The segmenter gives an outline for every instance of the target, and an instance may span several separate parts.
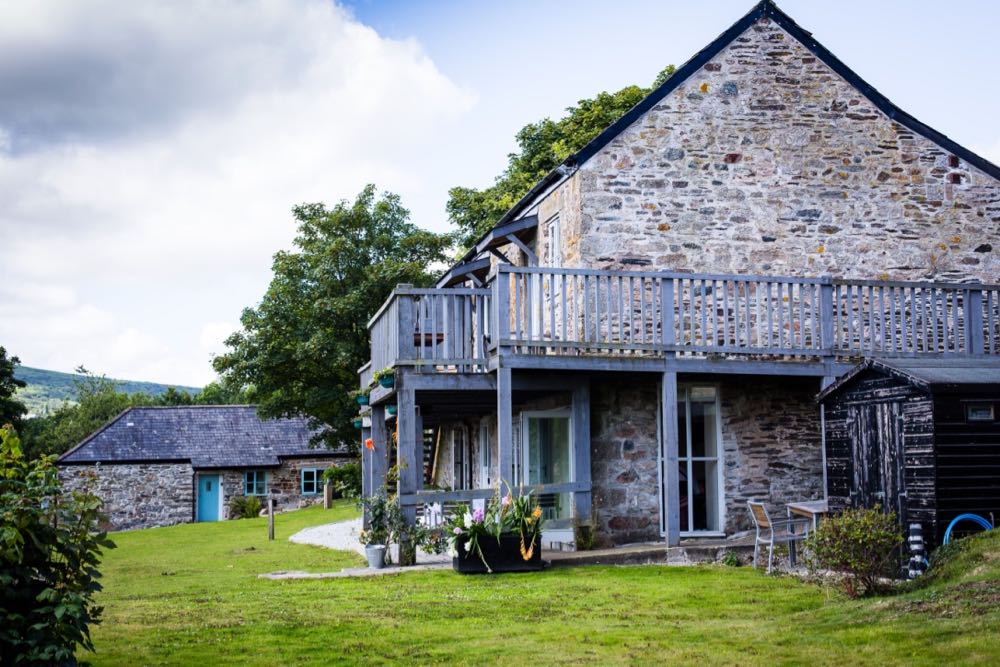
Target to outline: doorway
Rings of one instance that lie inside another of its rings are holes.
[[[524,485],[572,483],[573,479],[573,458],[570,413],[567,409],[558,411],[528,412],[522,414],[522,468]],[[569,524],[572,514],[571,493],[539,494],[537,498],[543,512],[543,518],[553,527],[561,523]]]
[[[219,486],[219,475],[214,474],[212,475],[198,475],[198,482],[197,507],[197,522],[213,522],[219,520],[221,494]]]

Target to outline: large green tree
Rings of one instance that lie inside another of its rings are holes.
[[[567,108],[567,115],[557,121],[547,118],[524,126],[516,135],[518,150],[508,155],[508,165],[491,186],[481,190],[467,187],[455,187],[450,190],[447,211],[451,222],[458,227],[460,245],[469,246],[532,188],[536,182],[612,124],[674,73],[676,67],[669,65],[661,71],[650,88],[632,85],[613,93],[601,92],[592,98],[580,100],[575,106]]]
[[[15,398],[16,391],[25,386],[25,382],[14,377],[14,371],[21,361],[15,356],[8,357],[6,349],[0,345],[0,426],[10,423],[16,428],[20,428],[22,418],[27,412],[26,405]]]
[[[450,237],[422,230],[409,222],[409,214],[395,194],[378,194],[370,184],[352,202],[342,201],[332,208],[319,203],[299,205],[293,209],[298,231],[292,251],[276,253],[273,263],[273,278],[259,306],[244,310],[241,319],[243,329],[226,339],[227,352],[215,358],[214,367],[228,384],[246,387],[249,398],[264,417],[305,415],[313,419],[327,445],[358,448],[358,433],[350,423],[358,408],[348,394],[358,386],[357,370],[370,356],[367,323],[397,283],[431,284],[451,242]]]

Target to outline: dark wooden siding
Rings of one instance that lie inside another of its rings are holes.
[[[1000,520],[1000,422],[996,419],[1000,414],[1000,394],[939,394],[934,397],[937,472],[938,540],[942,538],[948,523],[960,514],[970,512],[990,518],[991,511],[996,520]],[[986,422],[967,421],[965,406],[970,402],[993,403],[995,420]]]
[[[895,509],[898,500],[902,520],[909,522],[921,522],[927,535],[936,535],[934,431],[933,424],[933,405],[929,395],[906,382],[874,369],[864,373],[848,386],[827,400],[825,410],[825,423],[828,491],[831,507],[835,509],[870,504],[871,499],[857,486],[872,475],[889,476],[898,464],[898,457],[902,457],[902,483],[889,484],[902,493],[901,497],[881,500],[885,506]],[[888,460],[873,461],[880,456],[869,448],[876,442],[883,442],[890,451]],[[863,463],[881,470],[856,470]],[[888,428],[898,428],[902,433],[887,433]],[[865,429],[866,433],[859,433],[859,428]],[[878,404],[883,408],[872,408]]]

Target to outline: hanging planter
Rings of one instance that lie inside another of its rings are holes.
[[[362,428],[363,424],[363,420],[361,419],[357,419],[353,420],[353,426],[358,429]]]
[[[373,375],[373,380],[381,386],[385,388],[393,388],[395,379],[394,370],[392,367],[386,367]]]
[[[356,400],[359,406],[364,406],[369,405],[369,396],[366,394],[361,394],[356,397]]]
[[[397,406],[393,404],[391,404],[386,406],[386,411],[388,415],[393,416],[397,414]]]

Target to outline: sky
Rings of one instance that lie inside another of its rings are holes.
[[[452,186],[486,187],[503,168],[519,128],[603,90],[650,83],[666,64],[682,64],[752,7],[750,0],[629,2],[524,2],[329,0],[223,0],[190,2],[95,0],[0,0],[0,344],[27,365],[68,372],[80,365],[112,377],[200,386],[215,378],[209,361],[238,326],[242,309],[257,304],[268,284],[272,254],[289,247],[295,231],[290,208],[302,202],[351,200],[367,182],[401,195],[414,223],[439,232],[449,229],[444,206]],[[1000,21],[1000,2],[965,2],[783,0],[778,5],[858,73],[910,114],[995,162],[1000,162],[1000,92],[995,27]]]

